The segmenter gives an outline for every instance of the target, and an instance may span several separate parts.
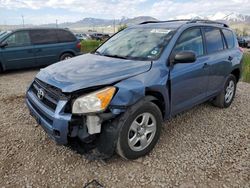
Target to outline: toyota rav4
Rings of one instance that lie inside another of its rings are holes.
[[[89,152],[103,158],[108,158],[115,152],[125,159],[134,159],[145,155],[152,150],[159,138],[163,121],[181,112],[206,101],[211,101],[216,107],[225,108],[230,106],[234,98],[237,84],[240,78],[243,52],[239,47],[236,36],[232,30],[225,24],[206,20],[175,20],[173,21],[145,22],[138,25],[129,27],[113,36],[92,53],[83,55],[54,64],[40,71],[27,91],[26,103],[32,115],[48,134],[56,143],[64,145],[79,144],[79,148],[91,145]]]

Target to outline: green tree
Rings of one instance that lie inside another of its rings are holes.
[[[118,27],[118,32],[122,30],[127,28],[127,25],[125,24],[121,25]]]

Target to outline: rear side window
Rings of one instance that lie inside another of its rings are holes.
[[[174,49],[173,52],[176,53],[183,51],[191,51],[195,52],[197,56],[200,56],[204,54],[203,46],[203,42],[201,30],[200,28],[193,28],[195,29],[191,29],[184,31],[178,40]]]
[[[216,28],[212,28],[213,27],[209,28],[205,28],[205,37],[206,41],[207,53],[209,54],[223,50],[224,48],[222,37],[220,30]]]
[[[225,29],[222,30],[222,31],[225,37],[227,44],[228,49],[234,48],[234,36],[233,32]]]
[[[57,30],[57,34],[59,42],[72,42],[76,41],[76,37],[71,33],[69,31],[63,30]]]
[[[30,33],[31,40],[33,44],[50,44],[57,43],[58,41],[56,34],[56,30],[53,29],[49,30],[44,29],[42,30],[31,30]]]

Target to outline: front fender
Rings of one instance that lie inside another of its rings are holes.
[[[129,80],[125,80],[115,85],[118,89],[118,91],[112,100],[110,104],[112,106],[118,106],[122,107],[129,106],[136,103],[138,101],[143,97],[145,96],[145,87],[142,81],[138,80],[133,80],[127,79]]]

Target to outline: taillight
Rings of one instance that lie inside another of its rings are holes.
[[[239,46],[239,50],[244,53],[244,49],[240,47]]]
[[[77,42],[76,48],[81,49],[81,42],[79,42],[78,44]]]

